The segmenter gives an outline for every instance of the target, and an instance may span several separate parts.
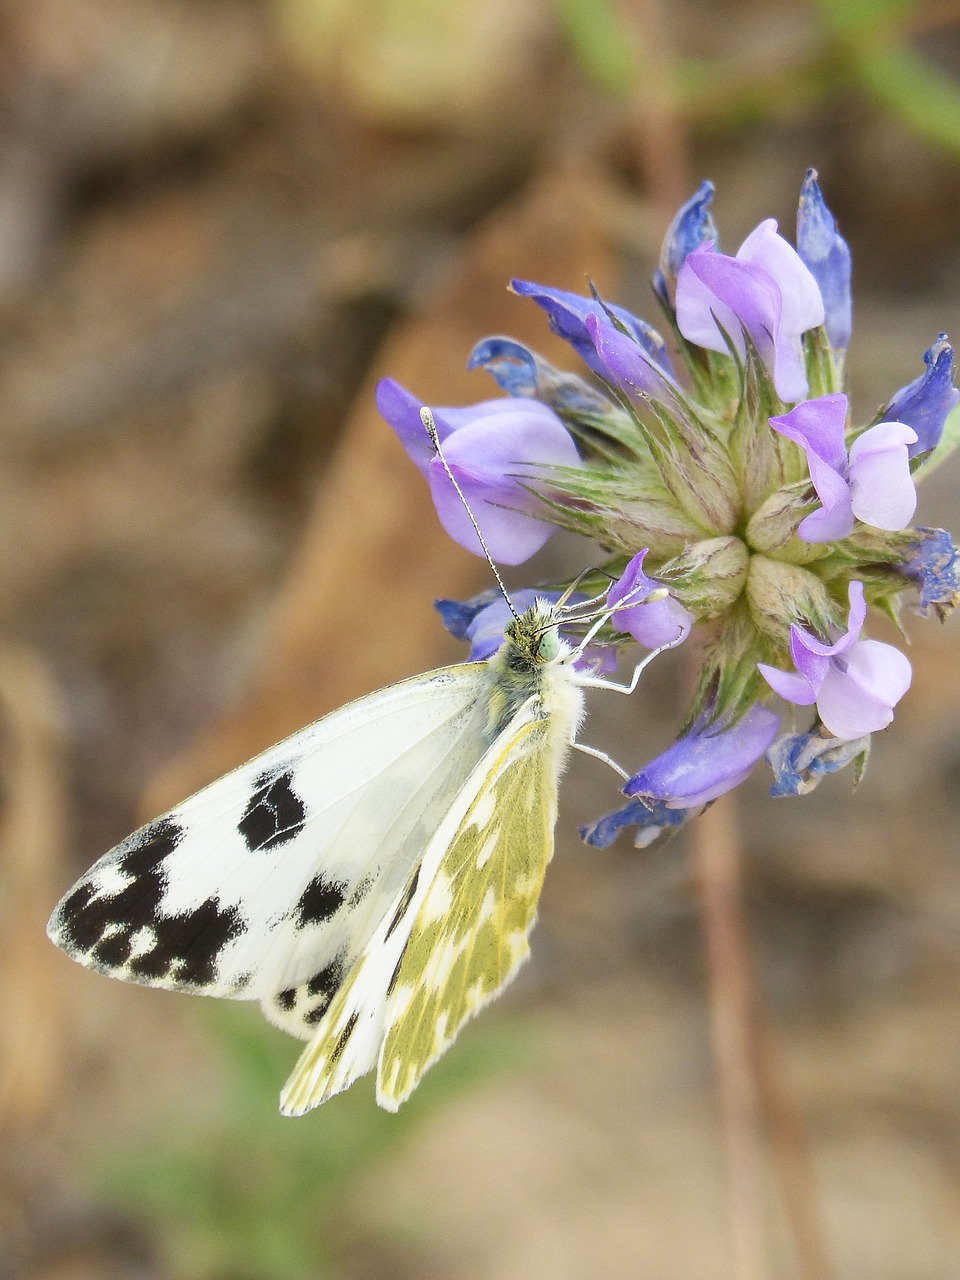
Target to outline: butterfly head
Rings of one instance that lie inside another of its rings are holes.
[[[556,606],[545,600],[539,599],[508,624],[504,631],[508,659],[515,667],[524,666],[530,669],[556,661],[568,647],[559,637],[560,612]]]

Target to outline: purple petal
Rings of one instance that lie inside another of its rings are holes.
[[[797,218],[797,248],[800,257],[815,279],[823,301],[825,314],[824,322],[830,343],[835,350],[842,351],[848,348],[852,329],[851,256],[849,246],[837,231],[835,219],[824,202],[816,171],[810,168],[802,185]]]
[[[516,340],[506,337],[491,336],[477,343],[467,361],[468,369],[483,368],[493,376],[503,391],[512,396],[536,398],[558,412],[577,412],[601,414],[612,409],[609,398],[576,374],[557,369],[537,353]]]
[[[796,705],[813,705],[816,701],[817,691],[804,676],[791,672],[786,672],[765,663],[757,663],[758,669],[768,684],[779,696]]]
[[[910,457],[931,451],[938,443],[947,417],[960,399],[960,392],[953,384],[953,350],[945,334],[941,334],[937,342],[923,356],[926,368],[920,377],[898,391],[888,405],[884,413],[885,418],[907,424],[916,431],[918,439],[910,448]]]
[[[795,662],[801,649],[807,653],[819,658],[828,658],[845,653],[857,643],[865,621],[867,611],[863,583],[857,579],[849,582],[848,593],[849,606],[848,611],[847,630],[833,644],[826,644],[801,628],[795,626],[791,628],[791,649]]]
[[[684,825],[691,815],[690,809],[673,809],[657,801],[648,802],[637,798],[620,809],[580,829],[581,838],[592,847],[607,848],[626,827],[638,827],[634,843],[636,847],[646,848],[665,831],[674,830]]]
[[[653,649],[672,643],[680,643],[688,635],[694,620],[693,615],[669,594],[648,602],[643,601],[651,592],[662,590],[661,584],[643,573],[642,565],[648,550],[644,549],[632,558],[619,580],[612,585],[607,595],[607,606],[613,609],[612,622],[617,629],[631,635],[642,646]],[[627,599],[634,601],[627,607],[615,609],[618,602]]]
[[[711,350],[726,353],[728,348],[721,331],[722,327],[743,359],[746,353],[743,329],[749,333],[761,357],[769,366],[774,356],[774,337],[779,324],[781,308],[780,292],[772,278],[759,267],[716,252],[708,244],[689,253],[677,278],[676,303],[677,322],[681,333],[691,342]]]
[[[774,429],[800,446],[807,454],[814,453],[835,471],[841,472],[846,468],[847,454],[845,442],[845,427],[848,405],[846,394],[834,393],[800,403],[787,414],[772,417],[768,420]]]
[[[854,739],[886,727],[893,720],[893,708],[910,686],[911,668],[907,657],[892,646],[876,641],[860,641],[845,655],[845,669],[833,668],[828,674],[817,701],[819,715],[826,728],[840,739]]]
[[[444,454],[478,522],[492,557],[507,565],[522,563],[543,546],[556,528],[534,514],[542,509],[525,485],[531,483],[539,466],[580,466],[576,447],[560,419],[551,410],[535,401],[508,400],[493,402],[500,408],[450,432],[444,444]],[[427,477],[442,526],[455,541],[475,554],[484,554],[472,522],[438,457],[431,459]]]
[[[630,398],[639,399],[649,395],[661,400],[671,397],[672,381],[637,342],[617,329],[605,316],[595,311],[586,315],[585,324],[601,366],[597,371],[604,377],[620,386]]]
[[[658,800],[673,808],[687,808],[706,803],[740,784],[775,739],[781,719],[776,714],[757,704],[731,728],[695,726],[624,786],[624,794]]]
[[[766,757],[774,774],[774,783],[769,792],[774,797],[806,795],[810,793],[824,777],[840,770],[868,753],[870,746],[870,736],[844,741],[815,732],[789,735],[777,740],[768,751]]]
[[[589,367],[603,377],[593,342],[585,326],[586,315],[598,310],[598,299],[514,278],[510,286],[516,294],[532,298],[547,314],[551,329],[566,341],[570,343]],[[611,304],[604,304],[612,315],[623,325],[627,331],[663,370],[672,375],[672,367],[663,338],[654,328],[624,308]]]
[[[717,231],[710,208],[714,192],[713,183],[705,180],[700,185],[697,191],[680,209],[671,223],[663,240],[658,267],[654,277],[654,289],[668,308],[672,308],[671,290],[675,284],[679,272],[688,254],[708,240],[715,243],[717,239]]]
[[[921,596],[918,612],[924,617],[934,611],[942,618],[960,603],[960,553],[949,533],[942,529],[918,528],[920,539],[914,548],[914,553],[903,569],[916,584]]]
[[[751,263],[760,268],[775,282],[782,299],[779,324],[775,335],[778,346],[783,338],[799,337],[803,333],[822,324],[824,319],[824,303],[816,280],[795,249],[778,233],[776,219],[767,219],[751,232],[741,246],[736,255],[738,261]]]
[[[850,455],[849,478],[853,513],[858,519],[873,527],[891,531],[907,528],[916,509],[917,501],[916,487],[910,473],[908,445],[917,441],[916,433],[910,427],[898,422],[884,422],[865,431],[851,446]]]

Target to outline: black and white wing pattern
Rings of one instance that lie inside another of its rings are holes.
[[[292,1033],[308,1039],[341,981],[405,885],[455,797],[485,752],[486,663],[452,666],[400,683],[352,703],[304,729],[214,783],[132,835],[98,861],[57,906],[47,929],[52,940],[78,962],[114,977],[146,985],[210,995],[262,1000],[267,1017]]]

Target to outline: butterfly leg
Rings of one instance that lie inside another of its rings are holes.
[[[582,678],[579,682],[582,686],[605,689],[628,695],[634,692],[639,682],[641,675],[650,662],[666,650],[670,649],[680,642],[684,634],[681,630],[676,639],[651,651],[636,665],[629,683],[614,682],[598,676]]]
[[[624,780],[628,780],[632,776],[606,753],[601,750],[573,740],[571,745],[575,750],[599,760],[606,764]]]

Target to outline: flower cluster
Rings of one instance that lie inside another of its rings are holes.
[[[699,640],[699,684],[684,727],[674,744],[625,783],[627,804],[583,831],[586,841],[604,846],[628,826],[644,845],[744,779],[763,756],[773,771],[772,795],[798,795],[849,763],[862,773],[873,733],[887,727],[911,680],[910,662],[897,646],[862,635],[870,612],[899,626],[904,602],[914,598],[919,614],[945,616],[960,599],[960,554],[946,531],[910,525],[917,505],[916,481],[942,462],[960,440],[952,347],[942,334],[924,356],[925,370],[868,423],[851,417],[842,375],[851,332],[851,257],[811,169],[801,188],[795,249],[768,218],[730,256],[720,251],[711,211],[712,186],[705,181],[669,227],[652,285],[665,317],[666,340],[651,325],[604,299],[515,279],[513,292],[533,301],[586,365],[588,377],[560,370],[523,344],[502,336],[483,339],[470,355],[470,367],[486,369],[506,396],[464,408],[432,410],[447,461],[476,515],[493,558],[510,565],[526,562],[559,527],[585,535],[601,547],[600,566],[582,585],[591,596],[609,582],[610,619],[586,657],[607,670],[628,642],[654,648],[692,632]],[[420,423],[421,402],[389,378],[378,386],[378,406],[429,483],[441,522],[462,547],[480,553],[478,538]],[[472,644],[471,657],[487,657],[502,638],[507,608],[488,594],[468,603],[441,602],[445,624]]]

